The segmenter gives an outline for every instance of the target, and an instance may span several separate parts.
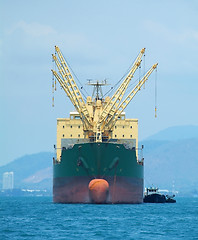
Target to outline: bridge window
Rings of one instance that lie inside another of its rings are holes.
[[[115,130],[117,127],[118,126],[115,126]]]
[[[63,127],[64,129],[64,126]]]
[[[124,126],[123,127],[124,129]]]
[[[117,137],[117,135],[114,136]]]
[[[62,136],[64,137],[64,133]]]
[[[123,136],[124,138],[124,135]]]
[[[132,128],[132,126],[129,127]]]
[[[77,127],[80,128],[80,126]]]
[[[73,127],[71,126],[70,126],[71,128]]]
[[[132,138],[132,135],[129,136]]]
[[[78,134],[78,137],[80,137],[80,134]]]
[[[69,136],[72,137],[72,134]]]

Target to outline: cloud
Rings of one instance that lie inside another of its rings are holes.
[[[149,32],[153,34],[154,34],[153,37],[156,35],[161,38],[164,39],[169,42],[174,43],[187,44],[185,43],[190,42],[194,41],[197,42],[198,40],[198,31],[194,29],[185,28],[179,29],[168,28],[166,25],[156,22],[149,20],[148,20],[144,22],[145,29]]]
[[[31,40],[33,36],[33,38],[45,39],[46,41],[46,37],[48,38],[50,34],[49,42],[50,41],[52,42],[55,41],[64,43],[65,42],[71,46],[78,46],[82,47],[83,44],[87,42],[87,39],[84,34],[67,32],[59,32],[55,29],[48,25],[41,24],[37,22],[28,23],[24,21],[20,21],[13,25],[7,32],[8,35],[16,35],[16,31],[20,30],[21,32],[25,34],[26,37],[30,37],[27,39]]]
[[[28,23],[24,21],[19,21],[13,25],[7,30],[5,39],[10,39],[10,37],[15,40],[23,43],[23,46],[31,46],[31,48],[34,46],[41,46],[45,48],[52,45],[58,45],[62,48],[61,46],[65,47],[65,49],[71,53],[82,52],[84,55],[87,49],[91,52],[95,49],[99,48],[98,44],[93,42],[91,38],[84,33],[68,31],[59,31],[48,25],[41,24],[37,22]]]
[[[27,23],[23,21],[21,21],[17,23],[10,29],[9,28],[8,34],[13,34],[16,30],[20,30],[24,32],[26,34],[35,37],[45,36],[51,34],[55,34],[55,30],[51,27],[47,25],[45,25],[35,22],[31,23]]]
[[[197,62],[196,57],[198,53],[198,47],[197,49],[198,41],[198,32],[196,28],[192,26],[186,27],[182,25],[171,25],[167,23],[158,22],[149,20],[143,22],[143,27],[145,36],[147,36],[146,40],[150,43],[150,47],[153,47],[156,56],[158,56],[159,66],[161,70],[164,74],[175,74],[180,75],[197,73],[198,71],[197,66]]]

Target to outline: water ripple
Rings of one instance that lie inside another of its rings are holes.
[[[34,198],[4,198],[0,198],[0,239],[51,239],[104,239],[108,240],[113,239],[185,239],[198,239],[198,198],[194,199],[178,198],[176,204],[164,204],[112,205],[72,204],[53,204],[51,198],[44,197]]]

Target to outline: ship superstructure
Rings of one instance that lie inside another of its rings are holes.
[[[135,72],[141,65],[141,59],[145,51],[145,47],[141,50],[128,74],[111,98],[108,96],[104,98],[100,89],[106,83],[97,81],[89,83],[94,87],[94,95],[87,97],[86,102],[84,99],[59,48],[55,45],[55,54],[52,55],[59,72],[52,70],[53,74],[60,84],[76,109],[76,112],[70,112],[70,118],[57,118],[57,137],[56,158],[54,162],[54,202],[80,202],[87,203],[91,202],[100,203],[135,203],[142,202],[143,198],[143,160],[138,158],[138,119],[126,119],[124,110],[136,94],[146,82],[151,74],[158,65],[154,64],[138,82],[133,89],[126,94]]]

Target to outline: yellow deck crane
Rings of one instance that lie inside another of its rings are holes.
[[[52,72],[56,79],[57,79],[79,114],[81,120],[83,125],[84,138],[88,138],[92,137],[96,142],[103,142],[103,134],[109,139],[113,138],[112,137],[112,131],[114,126],[124,110],[136,94],[141,88],[148,79],[148,78],[157,66],[157,63],[153,65],[150,69],[127,96],[123,102],[122,100],[127,90],[136,70],[141,64],[141,59],[145,51],[145,48],[141,49],[141,50],[127,76],[123,81],[120,86],[111,98],[107,96],[105,99],[96,97],[94,100],[91,96],[87,96],[87,101],[86,104],[77,85],[61,52],[59,48],[55,45],[55,54],[52,54],[53,59],[58,69],[57,73],[54,69]],[[100,86],[100,84],[97,85]]]
[[[67,95],[70,99],[80,116],[83,123],[84,131],[88,131],[92,130],[92,120],[88,111],[86,105],[78,87],[73,77],[65,60],[58,46],[55,46],[55,51],[58,55],[52,54],[53,60],[54,60],[59,71],[59,75],[55,70],[52,70],[52,72],[63,88]]]
[[[105,123],[106,127],[109,127],[109,130],[112,130],[112,128],[115,124],[118,118],[130,102],[141,88],[145,83],[148,79],[148,78],[151,74],[156,68],[158,64],[159,63],[157,63],[153,65],[144,76],[133,89],[128,95],[122,103],[115,109],[114,110],[112,115],[111,113],[111,117],[107,119],[107,121]]]
[[[97,128],[98,132],[97,131],[97,136],[101,136],[102,135],[101,132],[104,128],[108,120],[106,120],[110,117],[114,116],[115,112],[119,105],[124,95],[135,72],[140,65],[141,63],[141,59],[143,55],[145,52],[145,48],[142,48],[140,52],[135,61],[132,67],[127,76],[122,83],[115,93],[108,102],[103,109],[97,124]],[[101,128],[102,126],[102,130]]]
[[[127,76],[122,83],[115,93],[111,98],[107,105],[104,108],[101,114],[99,121],[100,122],[104,121],[104,119],[106,119],[108,115],[112,115],[111,114],[112,109],[114,109],[113,112],[119,105],[124,95],[131,80],[132,79],[135,72],[140,65],[141,63],[141,58],[143,55],[145,51],[145,48],[143,48],[140,52],[133,65],[130,71]]]

